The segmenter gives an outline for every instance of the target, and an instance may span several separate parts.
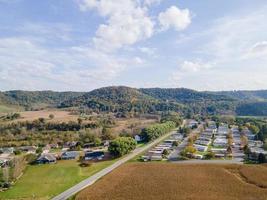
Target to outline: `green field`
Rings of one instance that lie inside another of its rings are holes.
[[[88,167],[79,167],[79,162],[72,160],[70,161],[60,161],[56,164],[39,165],[33,166],[28,166],[24,174],[12,188],[4,192],[0,192],[0,199],[49,199],[54,196],[60,193],[83,180],[115,162],[117,160],[106,161],[95,163]]]

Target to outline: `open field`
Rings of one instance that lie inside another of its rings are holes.
[[[78,115],[71,115],[69,111],[57,110],[42,110],[40,111],[31,111],[19,112],[21,116],[21,118],[13,121],[13,122],[18,121],[32,121],[41,118],[49,119],[49,115],[52,114],[54,115],[54,119],[51,120],[51,122],[62,122],[77,121]]]
[[[154,119],[136,118],[128,118],[126,119],[117,119],[116,122],[116,126],[112,128],[112,131],[115,132],[119,133],[123,131],[134,132],[137,128],[139,133],[141,129],[149,125],[158,122]],[[132,131],[131,128],[131,127],[133,127]]]
[[[18,112],[19,111],[23,109],[18,106],[14,106],[0,105],[0,115],[6,113],[14,112]]]
[[[188,164],[152,163],[127,163],[93,185],[79,193],[76,198],[78,200],[90,199],[91,200],[120,200],[124,199],[131,200],[148,200],[146,199],[161,200],[166,199],[170,200],[197,199],[235,200],[239,199],[246,200],[267,200],[267,187],[258,186],[263,183],[267,183],[267,178],[265,174],[267,173],[267,167],[256,165],[252,166],[244,165],[226,165]],[[251,173],[255,170],[255,174]]]
[[[0,192],[0,199],[32,199],[33,197],[36,199],[49,199],[54,196],[60,193],[83,180],[84,179],[96,173],[102,169],[105,168],[117,160],[99,162],[95,163],[88,167],[79,167],[79,163],[73,159],[69,161],[60,161],[56,164],[52,164],[32,166],[28,166],[24,174],[12,188],[4,192]]]

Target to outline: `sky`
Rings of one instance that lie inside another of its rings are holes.
[[[202,91],[210,90],[214,91],[225,90],[246,90],[267,89],[267,0],[203,0],[199,1],[193,0],[0,0],[0,90],[43,90],[66,91],[88,91],[105,86],[122,85],[139,88],[148,87],[184,87]]]

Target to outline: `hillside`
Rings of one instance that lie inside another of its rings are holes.
[[[157,111],[164,111],[169,109],[176,111],[182,111],[183,106],[176,102],[172,103],[164,103],[159,99],[153,97],[143,93],[140,90],[123,86],[116,87],[106,87],[94,90],[78,97],[77,98],[73,98],[67,101],[61,103],[60,107],[71,107],[84,106],[89,108],[95,111],[122,112],[134,112],[149,113]]]
[[[236,99],[240,100],[253,101],[266,101],[267,99],[267,90],[250,91],[246,90],[243,90],[239,91],[227,91],[215,92],[215,94],[217,94],[227,96]]]
[[[0,92],[0,109],[8,111],[15,106],[27,110],[32,110],[50,107],[68,108],[71,107],[85,108],[95,112],[104,112],[125,113],[129,112],[134,113],[152,113],[166,111],[173,111],[180,112],[186,115],[197,114],[227,114],[250,115],[267,115],[267,90],[251,91],[233,91],[211,92],[201,92],[184,88],[143,88],[139,89],[122,86],[115,86],[96,89],[90,92],[64,92],[42,91],[14,91]]]
[[[35,109],[49,107],[57,107],[60,103],[69,99],[75,97],[82,95],[84,93],[76,92],[63,92],[43,91],[23,91],[18,90],[14,91],[10,91],[2,92],[0,94],[0,101],[1,105],[14,106],[20,106],[25,108],[26,109]]]
[[[157,98],[165,101],[167,100],[171,101],[175,101],[183,103],[199,102],[208,101],[231,101],[232,99],[222,94],[213,94],[206,92],[199,92],[194,90],[183,88],[148,88],[144,89],[140,89],[140,91],[155,98]]]

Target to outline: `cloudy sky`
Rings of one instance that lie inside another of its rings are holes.
[[[87,91],[104,86],[117,85],[125,85],[135,87],[182,87],[203,90],[267,89],[267,0],[203,0],[199,1],[193,0],[0,0],[0,90],[8,90],[19,89],[28,90]]]

